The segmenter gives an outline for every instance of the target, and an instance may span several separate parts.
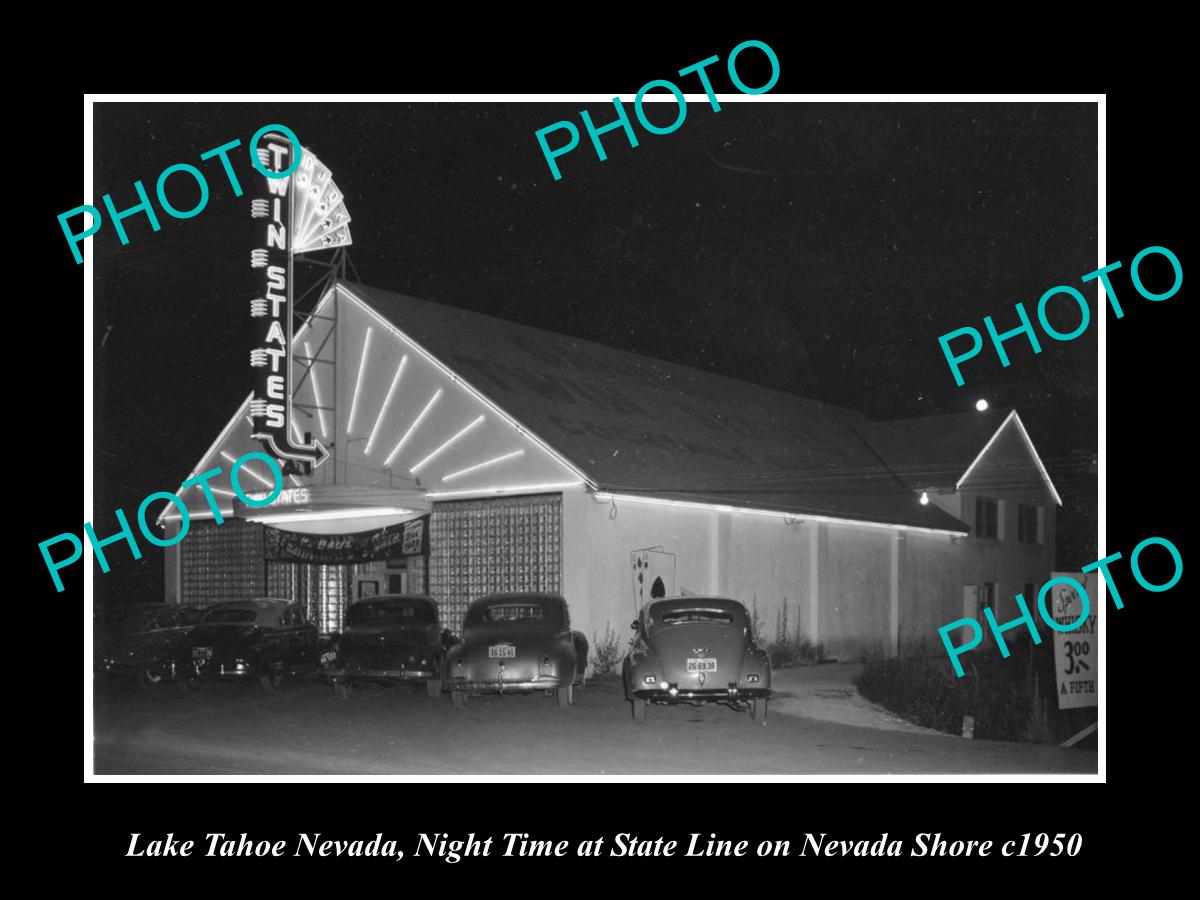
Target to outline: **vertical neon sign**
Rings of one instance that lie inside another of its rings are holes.
[[[251,315],[256,327],[250,362],[254,375],[254,391],[250,406],[252,436],[280,461],[286,474],[306,474],[329,458],[329,451],[315,438],[310,444],[298,441],[300,429],[294,425],[292,406],[293,280],[293,256],[311,250],[332,249],[350,244],[348,214],[330,174],[309,151],[302,150],[291,130],[275,124],[261,129],[252,144],[255,166],[263,176],[251,205],[251,217],[263,226],[256,229],[256,245],[250,253],[258,294],[251,302]]]

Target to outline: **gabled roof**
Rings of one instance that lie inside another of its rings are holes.
[[[1007,429],[1014,430],[1018,433],[1044,482],[1054,499],[1057,505],[1062,506],[1062,501],[1016,410],[1013,410],[993,435],[955,485],[956,489],[961,487],[971,476],[976,467],[987,457],[992,447]]]
[[[912,490],[953,487],[1010,414],[1009,409],[990,409],[984,412],[961,413],[862,423],[855,426],[856,430],[878,453],[896,475]]]
[[[481,314],[356,284],[339,283],[318,305],[318,315],[296,335],[297,362],[303,372],[294,405],[308,418],[304,427],[339,447],[336,460],[302,478],[288,476],[296,487],[372,491],[410,483],[430,500],[588,486],[602,498],[692,505],[966,534],[967,526],[934,504],[919,504],[922,489],[958,486],[1010,425],[1016,430],[992,456],[1019,457],[1026,481],[1035,464],[1057,501],[1058,496],[1015,412],[974,413],[874,423],[852,410]],[[245,402],[194,471],[228,463],[253,448]],[[193,512],[204,502],[198,491],[183,495]],[[225,472],[212,490],[232,498]],[[269,481],[251,468],[250,475],[270,487]]]
[[[1009,427],[1016,430],[1041,478],[1058,505],[1062,502],[1020,418],[1015,409],[994,409],[988,411],[904,419],[860,425],[855,428],[878,452],[896,474],[912,490],[937,489],[959,489]]]
[[[600,491],[952,531],[966,533],[965,525],[934,505],[921,506],[911,488],[895,475],[856,429],[871,425],[862,414],[811,399],[488,316],[356,284],[344,284],[346,294],[363,302],[575,465]]]

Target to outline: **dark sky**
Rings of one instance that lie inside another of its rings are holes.
[[[599,163],[587,140],[558,162],[565,177],[553,182],[533,131],[588,107],[598,125],[611,120],[611,104],[96,104],[95,197],[111,191],[118,209],[135,204],[134,179],[151,191],[161,169],[180,161],[197,165],[209,175],[209,206],[191,220],[160,217],[163,229],[155,234],[141,215],[126,221],[131,243],[121,247],[109,223],[89,243],[96,260],[96,524],[102,536],[115,506],[134,512],[143,495],[179,485],[249,389],[245,304],[250,295],[247,198],[235,198],[216,162],[200,163],[199,153],[275,122],[286,124],[331,168],[352,216],[353,263],[365,283],[478,311],[852,407],[878,419],[967,410],[977,397],[1018,408],[1064,496],[1079,473],[1071,455],[1096,448],[1096,327],[1069,344],[1043,340],[1044,353],[1010,341],[1011,368],[1003,369],[990,351],[965,366],[966,387],[956,389],[936,337],[991,313],[1003,329],[1018,324],[1012,304],[1022,300],[1032,316],[1041,293],[1096,269],[1096,112],[1093,104],[804,104],[762,102],[692,105],[676,133],[658,137],[639,131],[640,147],[630,148],[619,130],[604,137],[609,160]],[[160,597],[161,557],[153,553],[96,581],[102,593],[120,584]],[[170,196],[178,207],[190,207],[187,177],[174,176]],[[253,174],[243,150],[232,157],[246,181]]]

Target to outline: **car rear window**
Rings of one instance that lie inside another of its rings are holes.
[[[215,609],[208,612],[204,617],[202,621],[206,623],[254,623],[257,619],[257,613],[253,610],[233,608],[227,609]]]
[[[427,603],[421,603],[413,601],[377,601],[365,603],[357,603],[350,607],[347,622],[351,625],[394,623],[417,625],[432,624],[436,619],[433,608]]]
[[[542,621],[544,617],[544,610],[542,606],[537,604],[506,604],[491,606],[483,610],[484,621],[491,623],[519,621]]]
[[[678,610],[664,613],[661,618],[663,624],[668,625],[699,622],[703,623],[732,624],[733,620],[732,614],[717,610]]]

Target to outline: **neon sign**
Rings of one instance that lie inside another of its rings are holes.
[[[282,462],[286,474],[307,474],[330,457],[329,451],[309,434],[302,439],[292,410],[293,280],[293,257],[312,250],[333,249],[350,245],[349,215],[329,170],[288,136],[271,130],[252,148],[264,172],[272,173],[260,181],[258,195],[251,200],[251,216],[263,224],[257,245],[252,249],[250,262],[260,294],[251,301],[250,313],[255,322],[255,343],[249,355],[254,376],[254,391],[249,405],[253,438],[261,440],[268,451]]]
[[[311,501],[310,490],[304,486],[297,488],[287,488],[278,491],[278,496],[271,505],[275,506],[287,506],[307,504]],[[246,494],[255,500],[263,500],[270,496],[269,492],[253,491]]]

